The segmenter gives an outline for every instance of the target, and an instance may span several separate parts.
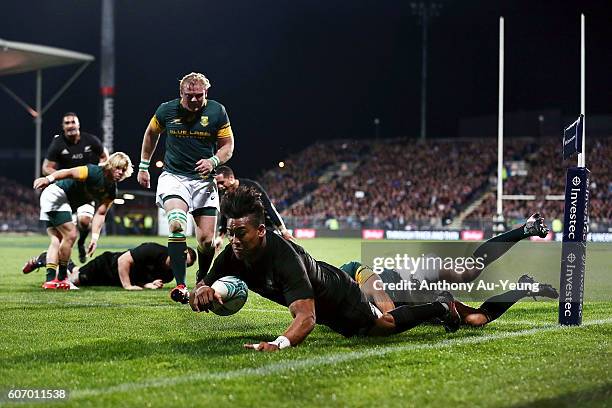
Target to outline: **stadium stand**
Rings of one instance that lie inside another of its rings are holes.
[[[496,145],[494,140],[458,139],[440,139],[417,143],[412,139],[381,139],[377,140],[336,140],[316,143],[286,159],[284,167],[267,171],[258,179],[266,189],[289,227],[332,228],[438,229],[446,227],[464,210],[462,228],[490,228],[496,209],[495,189],[496,177]],[[504,213],[509,225],[521,221],[535,211],[543,212],[548,220],[563,219],[563,201],[546,199],[546,195],[563,195],[565,186],[565,168],[575,164],[575,160],[563,162],[559,159],[559,144],[557,139],[512,138],[505,141],[504,156],[506,172],[504,195],[535,195],[535,200],[504,200]],[[589,138],[587,163],[598,163],[592,168],[590,209],[591,229],[606,231],[612,222],[612,138]],[[0,231],[39,231],[38,214],[38,194],[27,186],[0,176],[0,195],[11,198],[0,205]],[[150,203],[150,197],[138,197],[121,205],[115,206],[110,231],[114,233],[154,233],[157,215]]]
[[[559,144],[557,139],[538,139],[522,144],[518,150],[522,150],[522,154],[516,155],[514,159],[524,160],[528,171],[527,175],[513,175],[510,170],[504,184],[504,193],[511,195],[536,195],[535,200],[531,201],[517,200],[504,200],[504,214],[507,219],[523,219],[535,210],[539,211],[546,215],[548,219],[563,219],[563,200],[545,200],[547,195],[563,196],[565,188],[565,171],[567,167],[575,166],[575,159],[564,161],[559,160]],[[589,140],[589,145],[587,149],[587,168],[589,163],[598,163],[591,170],[590,201],[590,218],[592,223],[612,223],[612,176],[609,171],[612,167],[612,138],[594,138]],[[468,220],[492,219],[496,211],[496,201],[495,196],[491,195],[477,209],[468,216]],[[516,144],[512,141],[512,145],[516,148]],[[507,154],[504,161],[508,162]]]
[[[7,178],[0,176],[0,196],[4,198],[0,206],[0,231],[29,231],[38,229],[39,208],[38,201],[38,195],[31,187],[27,187]]]
[[[422,226],[439,227],[446,225],[479,190],[486,186],[495,161],[495,145],[490,141],[451,140],[431,141],[416,144],[406,139],[370,141],[370,148],[365,155],[358,157],[359,165],[353,173],[345,177],[337,177],[317,187],[311,194],[284,211],[283,215],[298,224],[320,224],[331,218],[337,219],[351,227],[409,228]],[[440,163],[435,170],[431,171],[431,163]]]

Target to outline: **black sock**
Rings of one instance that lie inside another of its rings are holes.
[[[67,264],[65,261],[61,261],[60,259],[59,264],[57,277],[59,281],[66,279],[67,275]]]
[[[186,239],[184,235],[182,237],[175,233],[176,236],[168,238],[168,252],[170,259],[170,265],[174,275],[177,285],[186,284],[186,257],[185,253],[187,248],[186,243]]]
[[[478,247],[474,252],[474,256],[482,258],[485,267],[496,260],[504,254],[518,242],[526,237],[524,230],[524,226],[520,227],[498,235],[488,240]]]
[[[205,277],[212,263],[214,256],[214,246],[205,246],[203,249],[199,244],[197,250],[198,256],[198,268],[199,268],[197,276],[197,280],[201,280],[204,276]]]
[[[486,300],[479,308],[487,317],[489,322],[495,320],[503,314],[518,301],[527,296],[528,291],[524,290],[512,290],[492,297]]]
[[[83,229],[79,228],[79,233],[78,246],[83,246],[85,243],[86,239],[89,234],[89,228],[85,228]]]
[[[47,282],[51,281],[56,278],[58,265],[53,263],[47,263],[46,266],[47,271],[46,272],[46,280]]]
[[[393,316],[395,323],[395,332],[400,333],[415,327],[420,324],[433,318],[444,316],[448,310],[439,302],[434,302],[415,306],[400,306],[388,312],[389,314]]]

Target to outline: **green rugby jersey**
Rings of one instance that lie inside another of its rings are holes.
[[[181,106],[179,98],[163,103],[159,106],[150,122],[151,129],[157,133],[166,132],[166,150],[163,169],[173,174],[183,175],[195,179],[201,178],[199,174],[194,170],[197,161],[203,158],[209,158],[217,152],[217,140],[233,136],[227,113],[223,105],[213,100],[207,100],[203,110],[196,112],[191,112]]]
[[[85,166],[79,166],[79,177],[76,179],[65,179],[57,181],[56,185],[65,191],[70,205],[74,210],[81,205],[89,203],[93,201],[97,203],[107,200],[112,200],[116,198],[117,194],[117,184],[113,181],[109,180],[105,178],[103,168],[97,165],[89,164]]]

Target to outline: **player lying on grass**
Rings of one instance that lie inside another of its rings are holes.
[[[476,249],[472,255],[473,259],[479,259],[479,261],[470,266],[466,266],[461,272],[452,269],[434,268],[419,271],[418,279],[432,282],[442,280],[449,282],[471,282],[478,278],[485,268],[506,253],[517,243],[524,239],[536,236],[544,239],[550,231],[544,222],[544,218],[537,212],[527,219],[525,223],[519,227],[504,233],[502,233],[484,242]]]
[[[68,264],[69,280],[74,286],[70,289],[78,289],[78,286],[117,286],[129,290],[155,289],[162,288],[165,283],[171,282],[174,278],[170,264],[170,260],[167,247],[156,243],[143,243],[135,248],[122,252],[105,252],[79,268],[70,260]],[[23,273],[29,273],[47,264],[45,251],[36,258],[33,258],[26,263],[23,269]],[[186,266],[189,267],[195,263],[197,253],[189,246],[186,251]]]
[[[95,251],[106,214],[117,194],[117,183],[130,176],[133,172],[131,161],[125,153],[117,152],[111,155],[108,160],[98,165],[89,164],[82,166],[56,171],[45,177],[38,178],[34,182],[34,189],[44,189],[40,197],[40,219],[46,222],[47,232],[50,238],[50,244],[47,251],[47,266],[46,282],[41,286],[45,289],[69,289],[69,283],[67,276],[67,264],[77,236],[77,231],[72,219],[72,213],[83,204],[95,201],[98,205],[97,209],[92,221],[92,234],[88,250],[88,256]]]
[[[395,270],[385,269],[381,274],[376,274],[368,267],[357,261],[353,261],[344,264],[339,268],[358,283],[364,293],[380,310],[384,310],[403,305],[414,305],[432,301],[437,296],[434,291],[419,290],[420,282],[415,279],[415,290],[389,290],[390,287],[395,287],[407,279]],[[477,309],[454,299],[454,304],[461,318],[460,324],[476,327],[481,327],[497,319],[516,303],[525,297],[542,297],[557,299],[559,295],[556,289],[549,284],[540,283],[527,275],[522,275],[519,279],[515,289],[491,297],[485,300]],[[452,332],[458,329],[459,325],[451,326],[445,325],[445,330]]]
[[[198,283],[190,294],[190,306],[195,312],[208,311],[214,301],[222,303],[221,297],[210,285],[223,276],[235,276],[244,281],[252,291],[289,309],[294,319],[285,332],[274,341],[246,344],[246,348],[262,351],[273,351],[301,344],[318,322],[347,337],[356,335],[383,336],[401,333],[433,318],[443,319],[449,325],[458,323],[459,316],[454,306],[452,295],[447,292],[441,293],[434,301],[414,306],[401,306],[383,313],[369,302],[357,283],[341,270],[324,262],[315,260],[300,246],[266,229],[264,223],[264,208],[257,191],[249,188],[240,187],[233,191],[228,191],[222,199],[221,211],[228,219],[227,234],[230,242],[215,260],[211,269],[205,276],[198,276]]]

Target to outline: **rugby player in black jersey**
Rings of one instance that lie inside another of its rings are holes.
[[[356,335],[385,336],[403,332],[434,318],[457,322],[459,318],[450,293],[444,291],[432,302],[414,306],[402,306],[383,313],[369,302],[357,283],[341,270],[324,262],[315,260],[300,246],[266,229],[264,222],[264,208],[258,192],[253,189],[240,187],[235,190],[227,192],[222,199],[221,212],[229,219],[227,232],[230,242],[215,260],[208,274],[199,274],[197,286],[190,292],[190,306],[195,312],[208,311],[213,301],[222,301],[220,295],[211,288],[212,283],[224,276],[235,276],[244,281],[252,291],[277,303],[288,307],[294,320],[280,337],[273,341],[264,341],[254,344],[245,344],[246,348],[262,351],[275,351],[302,343],[317,324],[322,324],[347,337]]]
[[[129,290],[155,289],[162,288],[165,283],[171,282],[174,278],[170,264],[170,260],[167,247],[156,243],[148,242],[126,251],[118,252],[105,252],[80,267],[76,266],[70,260],[67,267],[72,289],[76,289],[80,286],[117,286]],[[28,261],[23,271],[25,273],[30,273],[46,265],[46,252],[42,252],[39,256]],[[187,268],[196,262],[196,251],[192,248],[187,246],[186,257],[185,255]]]
[[[280,233],[283,238],[291,240],[294,238],[285,225],[280,215],[266,192],[260,184],[253,180],[243,178],[237,179],[231,167],[225,166],[220,166],[216,169],[217,173],[215,177],[221,195],[226,191],[232,191],[240,186],[247,187],[251,187],[258,191],[261,195],[260,197],[264,206],[265,222],[266,228],[275,229]],[[227,231],[227,219],[224,215],[220,214],[219,225],[219,235],[215,240],[215,248],[220,249]]]
[[[75,112],[66,112],[62,118],[62,134],[56,134],[47,151],[42,167],[42,175],[46,176],[58,170],[72,168],[89,164],[97,164],[106,160],[108,155],[99,139],[94,135],[80,131],[80,120]],[[85,247],[85,241],[91,229],[91,221],[95,212],[94,206],[90,202],[76,208],[76,219],[79,236],[77,244],[79,253],[79,259],[81,263],[85,262],[87,257]]]

